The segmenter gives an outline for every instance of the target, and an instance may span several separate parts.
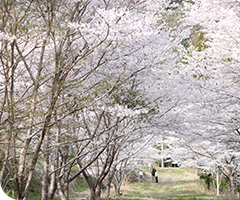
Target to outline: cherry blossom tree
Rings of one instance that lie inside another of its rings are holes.
[[[82,155],[84,145],[91,142],[90,138],[76,138],[64,131],[69,131],[72,127],[67,127],[67,122],[72,120],[78,112],[90,112],[91,108],[96,105],[103,99],[107,105],[112,100],[106,100],[113,92],[118,90],[126,83],[133,81],[133,78],[140,74],[144,79],[141,90],[152,85],[148,81],[157,70],[161,69],[157,63],[167,62],[172,63],[177,54],[171,56],[173,47],[189,33],[185,30],[179,31],[167,29],[165,23],[158,23],[165,5],[163,1],[96,1],[92,0],[78,1],[34,1],[30,0],[22,1],[7,1],[3,0],[0,6],[2,12],[0,36],[1,54],[1,110],[0,117],[2,141],[1,151],[4,152],[3,165],[0,176],[0,183],[6,186],[11,179],[4,177],[7,172],[12,171],[16,189],[16,199],[27,199],[29,194],[32,180],[37,168],[41,165],[41,157],[44,165],[42,175],[42,198],[47,199],[48,195],[53,196],[56,183],[61,199],[68,199],[68,192],[67,188],[70,180],[75,177],[70,177],[71,167],[76,164],[76,158],[87,158]],[[123,108],[116,105],[110,112],[114,112],[120,118],[123,112],[125,116],[142,113],[137,109]],[[67,156],[73,152],[68,145],[79,140],[78,147],[73,159]],[[113,142],[110,136],[109,141],[102,146],[102,152],[98,150],[98,156],[107,149],[111,152],[107,144]],[[152,95],[150,101],[158,102],[159,97],[153,92],[156,87],[151,90]],[[48,183],[50,167],[52,169],[50,189]],[[165,79],[169,78],[164,73],[168,70],[164,69],[161,73]],[[95,160],[91,159],[82,171]],[[162,117],[169,109],[168,107],[161,113]],[[151,83],[156,82],[159,77],[154,77]],[[51,160],[49,155],[54,155],[56,159]],[[63,178],[66,187],[61,187]],[[60,174],[65,168],[67,173]],[[116,128],[119,124],[115,124],[112,129]],[[80,129],[74,133],[82,133]],[[94,127],[91,121],[89,127]],[[170,108],[173,104],[169,101]],[[179,34],[177,38],[172,37]],[[165,86],[169,86],[169,81]]]
[[[208,171],[215,171],[216,164],[220,165],[224,175],[228,178],[229,182],[230,194],[234,196],[235,188],[234,183],[238,180],[237,175],[239,172],[238,166],[239,154],[239,149],[238,145],[239,139],[239,98],[238,94],[239,82],[239,13],[239,1],[217,1],[194,1],[194,4],[187,2],[183,3],[186,9],[186,17],[181,20],[194,27],[198,27],[198,32],[188,39],[188,48],[179,46],[179,50],[185,55],[180,62],[176,63],[176,70],[178,73],[175,80],[179,82],[183,92],[177,106],[169,115],[175,113],[175,124],[171,125],[172,134],[181,139],[186,148],[179,149],[176,154],[180,158],[180,154],[185,155],[181,160],[187,159],[185,164],[202,168]]]

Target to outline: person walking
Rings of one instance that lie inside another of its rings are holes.
[[[152,172],[152,182],[155,182],[155,173],[156,171],[153,167],[151,174]]]

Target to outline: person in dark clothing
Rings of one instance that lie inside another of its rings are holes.
[[[153,167],[152,172],[152,182],[155,182],[155,173],[156,171]]]

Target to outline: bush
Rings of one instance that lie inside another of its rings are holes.
[[[138,182],[138,176],[134,170],[133,173],[132,171],[128,177],[127,181],[131,183]]]
[[[212,175],[211,174],[201,173],[202,174],[198,174],[200,179],[204,180],[206,185],[207,185],[208,190],[210,190],[210,186],[213,186],[212,181]]]

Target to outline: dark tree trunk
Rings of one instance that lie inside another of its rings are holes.
[[[100,185],[101,183],[96,187],[95,194],[96,199],[99,199],[101,196],[101,186]]]
[[[206,180],[207,188],[209,191],[210,189],[210,180],[211,174],[208,174],[208,176]]]
[[[96,192],[94,188],[90,188],[90,195],[89,200],[95,200],[96,198]]]

